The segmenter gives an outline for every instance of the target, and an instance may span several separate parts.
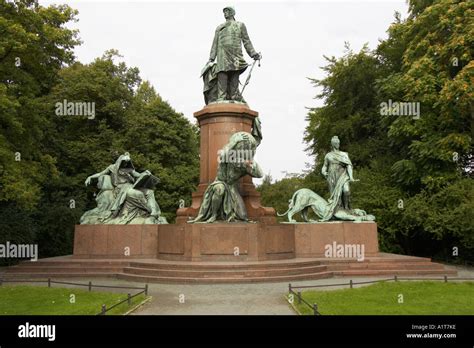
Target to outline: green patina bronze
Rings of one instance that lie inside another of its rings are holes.
[[[247,132],[237,132],[230,137],[229,141],[219,152],[219,159],[216,180],[209,185],[205,192],[198,216],[194,219],[189,221],[189,223],[211,223],[220,220],[229,222],[238,221],[248,221],[247,213],[244,202],[239,192],[238,185],[241,178],[247,175],[258,178],[262,177],[263,173],[260,167],[253,159],[256,149],[261,142],[262,136],[259,119],[256,119],[252,130],[252,134]]]
[[[96,197],[97,207],[84,213],[80,220],[80,224],[167,224],[166,218],[160,216],[161,211],[157,202],[156,202],[153,190],[160,180],[148,171],[139,173],[135,170],[129,154],[125,153],[119,157],[115,163],[109,166],[104,170],[88,177],[85,182],[86,186],[90,184],[92,180],[98,179],[97,186],[100,190]]]
[[[349,183],[357,181],[353,176],[353,171],[352,164],[347,153],[339,150],[340,141],[338,137],[334,136],[331,140],[332,151],[326,154],[323,167],[322,172],[328,182],[330,197],[327,201],[317,194],[306,188],[296,191],[289,202],[289,208],[284,214],[277,214],[280,216],[288,215],[288,222],[296,222],[293,218],[293,214],[300,213],[305,222],[316,222],[308,218],[309,208],[318,216],[320,222],[332,220],[367,221],[374,221],[375,217],[360,209],[352,209],[350,201],[350,190]]]
[[[260,60],[261,56],[254,48],[250,40],[245,24],[235,20],[235,11],[233,7],[227,7],[223,9],[226,22],[217,27],[211,49],[209,60],[201,72],[204,82],[204,96],[206,104],[217,102],[245,102],[239,90],[239,76],[247,69],[248,65],[244,58],[242,50],[242,44],[249,56],[256,60]]]

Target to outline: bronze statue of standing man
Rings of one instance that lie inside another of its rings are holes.
[[[235,20],[235,12],[234,8],[229,6],[223,9],[224,15],[226,22],[218,26],[216,30],[210,54],[210,59],[203,70],[202,74],[205,84],[205,94],[206,104],[210,102],[225,102],[223,101],[245,102],[239,90],[239,75],[243,73],[249,65],[244,59],[242,49],[242,43],[249,56],[256,60],[260,60],[261,56],[254,48],[250,40],[245,24]],[[209,94],[213,89],[214,95]],[[218,81],[212,81],[214,77]],[[216,84],[214,89],[212,83]]]

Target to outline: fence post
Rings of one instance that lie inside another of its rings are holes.
[[[293,292],[292,291],[292,287],[290,282],[289,284],[289,293]]]
[[[145,296],[148,296],[148,284],[146,284],[145,287]]]
[[[4,279],[0,278],[0,286],[2,286],[3,280]]]
[[[92,283],[93,282],[89,281],[88,287],[89,293],[92,289]]]
[[[353,286],[353,281],[351,278],[350,283],[350,287],[352,290]]]
[[[313,314],[315,315],[319,315],[318,311],[318,307],[316,303],[313,303]]]
[[[297,292],[298,304],[301,304],[301,291],[299,291]]]
[[[48,286],[50,289],[51,285],[51,280],[52,279],[48,278]]]
[[[104,303],[101,308],[101,315],[105,315],[106,311],[106,306]]]
[[[131,295],[129,292],[127,295],[127,301],[129,306],[131,306]]]
[[[446,284],[448,281],[447,275],[444,275],[444,280]]]
[[[398,280],[398,279],[397,275],[394,275],[394,281],[397,282]]]

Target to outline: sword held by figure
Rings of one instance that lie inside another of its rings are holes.
[[[260,51],[258,54],[258,59],[255,59],[248,74],[245,82],[240,93],[243,95],[243,93],[250,80],[254,67],[258,60],[258,65],[260,68],[261,64],[262,55]]]

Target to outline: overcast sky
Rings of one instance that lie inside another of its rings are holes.
[[[256,50],[262,53],[261,67],[255,67],[251,80],[244,94],[249,106],[260,113],[264,139],[257,152],[256,159],[266,173],[270,173],[274,179],[280,179],[287,173],[297,173],[305,169],[305,164],[314,162],[304,151],[303,135],[306,124],[307,108],[322,105],[321,101],[313,98],[318,92],[307,78],[320,78],[325,77],[320,67],[326,65],[323,55],[340,57],[344,51],[344,42],[348,41],[356,52],[366,43],[373,50],[380,39],[386,38],[386,31],[393,20],[395,11],[400,11],[405,18],[407,9],[406,1],[306,1],[302,2],[268,1],[235,1],[229,2],[176,1],[172,2],[154,1],[40,1],[42,5],[66,3],[79,11],[78,22],[70,26],[79,29],[83,44],[75,49],[77,60],[87,64],[108,49],[118,49],[128,66],[139,67],[142,79],[150,81],[162,98],[166,100],[178,111],[194,122],[193,112],[200,110],[204,105],[202,93],[202,81],[199,77],[200,71],[208,59],[215,28],[224,21],[222,10],[226,5],[233,5],[236,10],[236,20],[246,24],[250,38]],[[242,83],[246,77],[245,73],[241,77]],[[244,53],[248,62],[253,61]]]

